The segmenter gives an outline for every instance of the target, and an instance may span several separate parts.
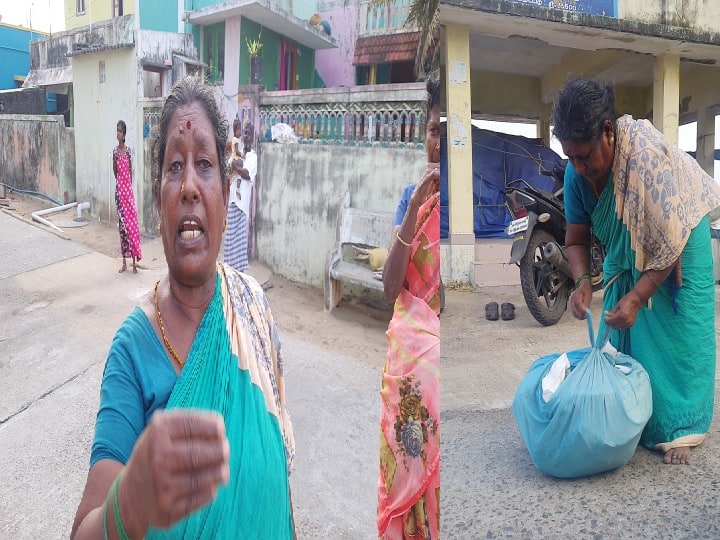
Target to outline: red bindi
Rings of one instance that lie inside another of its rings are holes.
[[[187,126],[188,131],[191,127],[191,123],[188,119],[186,126],[187,124]]]

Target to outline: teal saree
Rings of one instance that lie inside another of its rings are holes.
[[[292,458],[294,445],[291,426],[285,408],[284,390],[276,329],[265,298],[259,285],[226,265],[219,264],[215,294],[197,332],[186,362],[169,399],[167,408],[192,408],[214,410],[223,416],[230,445],[230,479],[228,485],[221,487],[214,501],[167,529],[150,531],[146,538],[159,539],[236,538],[291,539],[293,535],[288,473]]]
[[[626,330],[611,332],[611,342],[616,348],[640,361],[649,375],[653,392],[653,412],[640,441],[646,447],[664,452],[677,446],[695,446],[701,443],[712,419],[714,399],[716,351],[714,326],[715,318],[713,268],[710,246],[709,220],[706,216],[691,232],[681,255],[682,288],[674,288],[674,273],[669,276],[638,314],[634,325]],[[613,308],[621,298],[631,290],[642,274],[635,266],[635,255],[627,227],[617,217],[612,179],[601,195],[592,214],[593,231],[607,248],[604,269],[606,284],[603,301],[603,311]],[[603,332],[603,320],[599,332]]]

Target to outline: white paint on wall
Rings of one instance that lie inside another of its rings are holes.
[[[143,206],[142,194],[145,190],[141,184],[144,173],[143,154],[143,127],[138,105],[139,101],[145,99],[145,82],[141,60],[145,59],[155,64],[163,65],[167,61],[172,62],[172,53],[176,52],[188,56],[195,54],[191,35],[142,30],[136,30],[135,35],[135,46],[72,57],[75,110],[75,146],[77,159],[76,172],[76,188],[78,200],[91,202],[91,216],[112,222],[117,219],[114,196],[115,182],[111,165],[112,148],[117,145],[116,128],[118,120],[123,119],[127,126],[126,143],[133,152],[133,182],[138,210]],[[167,90],[172,71],[167,69],[163,74],[163,91]],[[100,62],[105,62],[105,82],[100,82]],[[144,230],[142,212],[139,212],[140,228]]]
[[[178,16],[178,26],[177,33],[185,33],[185,24],[183,20],[185,9],[184,5],[186,0],[178,0],[177,10]]]
[[[458,61],[452,61],[449,76],[450,84],[454,85],[466,83],[467,81],[467,75],[468,71],[466,62]]]
[[[322,287],[327,253],[335,243],[338,206],[344,191],[350,189],[350,206],[370,211],[394,213],[404,186],[419,179],[425,166],[425,151],[393,148],[267,143],[261,143],[257,184],[257,246],[258,258],[287,279]]]
[[[238,95],[241,42],[240,43],[241,27],[241,16],[226,19],[225,34],[225,57],[224,61],[225,69],[223,85],[224,99],[224,108],[228,122],[232,125],[232,119],[234,119],[238,109],[237,99]]]
[[[469,136],[463,123],[456,114],[450,114],[450,121],[451,129],[448,131],[449,143],[456,147],[464,147],[468,145]]]
[[[128,84],[128,81],[137,81],[136,60],[132,47],[99,53],[72,57],[74,83],[73,87],[75,104],[76,189],[78,200],[91,202],[91,216],[112,222],[117,219],[114,197],[114,181],[111,164],[112,149],[117,145],[116,132],[117,122],[122,119],[127,124],[126,144],[136,150],[137,130],[136,105],[138,84]],[[105,61],[105,83],[99,83],[99,65],[101,61]],[[138,174],[133,170],[135,181]]]

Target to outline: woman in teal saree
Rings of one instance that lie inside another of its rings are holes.
[[[254,538],[287,539],[294,537],[289,477],[294,450],[292,427],[286,410],[282,363],[277,329],[262,289],[253,278],[216,261],[221,247],[229,193],[224,147],[228,132],[211,89],[193,77],[177,82],[163,109],[155,150],[160,172],[153,185],[168,273],[124,321],[114,338],[105,366],[88,478],[71,533],[74,538]]]
[[[566,248],[576,287],[570,303],[575,316],[583,319],[593,297],[589,274],[589,253],[590,229],[605,244],[607,251],[604,266],[603,324],[615,328],[610,340],[616,348],[641,362],[649,375],[653,392],[653,413],[641,437],[641,444],[664,454],[665,464],[688,464],[691,448],[702,443],[709,428],[713,413],[716,360],[714,290],[708,212],[720,206],[720,189],[690,156],[669,144],[650,122],[616,114],[612,87],[585,80],[571,80],[560,92],[553,111],[554,131],[568,157],[564,193],[567,221]]]

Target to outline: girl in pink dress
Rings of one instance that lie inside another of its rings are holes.
[[[132,185],[132,167],[130,149],[125,145],[126,125],[121,119],[117,124],[117,138],[119,145],[113,149],[113,170],[116,181],[116,193],[115,197],[119,222],[120,244],[123,263],[119,272],[123,272],[127,269],[126,258],[132,258],[133,266],[133,273],[137,273],[137,262],[142,259],[140,240],[139,226]]]

